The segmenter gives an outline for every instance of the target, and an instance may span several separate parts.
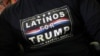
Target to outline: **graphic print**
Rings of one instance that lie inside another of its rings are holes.
[[[31,17],[21,20],[20,24],[21,22],[21,28],[23,32],[25,39],[27,39],[27,40],[31,45],[33,48],[37,48],[48,45],[55,42],[61,41],[61,40],[69,38],[71,34],[72,28],[71,30],[72,24],[71,19],[68,8],[66,7],[68,6],[64,6],[59,8],[53,9],[52,10],[36,15]]]

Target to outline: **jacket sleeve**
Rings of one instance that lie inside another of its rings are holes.
[[[12,33],[13,33],[11,29],[12,29],[9,24],[5,19],[6,17],[7,19],[7,15],[6,12],[3,12],[1,16],[0,14],[0,56],[16,56],[18,51],[18,47],[17,42],[15,39],[15,38]],[[9,19],[10,18],[8,18],[8,19]]]
[[[96,41],[100,42],[100,4],[95,0],[79,0],[81,1],[80,6],[80,10],[82,17],[83,22],[84,21],[85,26],[87,30],[87,31],[94,40],[95,41]]]

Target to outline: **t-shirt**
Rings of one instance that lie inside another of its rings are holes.
[[[0,18],[0,56],[19,56],[21,55],[19,51],[19,44],[20,44],[22,48],[22,52],[21,52],[23,56],[58,56],[56,55],[63,56],[93,56],[92,52],[90,49],[89,43],[93,40],[98,41],[100,41],[100,20],[100,7],[96,0],[18,0],[18,2],[5,10],[1,15]]]

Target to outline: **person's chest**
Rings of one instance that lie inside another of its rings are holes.
[[[74,4],[73,7],[70,7],[71,4],[68,4],[63,2],[59,0],[59,1],[57,0],[53,1],[49,0],[51,1],[42,1],[40,4],[39,2],[32,4],[31,3],[27,4],[22,4],[22,7],[18,9],[21,9],[19,14],[18,15],[14,15],[14,13],[11,18],[11,21],[9,21],[11,25],[15,30],[14,32],[18,34],[18,30],[20,32],[24,39],[26,39],[26,42],[30,44],[33,49],[35,48],[39,48],[45,46],[55,43],[59,42],[59,41],[61,42],[63,40],[67,40],[68,42],[69,38],[73,39],[73,32],[80,33],[79,29],[80,31],[82,27],[81,22],[77,16],[75,14],[72,8],[74,8]],[[17,33],[16,31],[17,29]]]

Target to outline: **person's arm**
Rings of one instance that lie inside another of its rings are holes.
[[[13,36],[12,28],[11,28],[9,24],[5,19],[9,19],[7,12],[4,11],[0,16],[0,56],[16,56],[18,51],[18,47],[16,38]]]

